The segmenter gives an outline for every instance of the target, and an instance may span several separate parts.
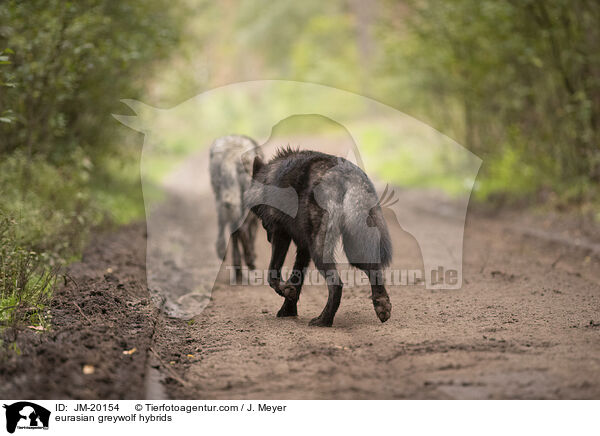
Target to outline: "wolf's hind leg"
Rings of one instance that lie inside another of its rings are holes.
[[[309,322],[309,325],[314,326],[328,327],[332,326],[333,320],[340,304],[342,293],[343,284],[334,263],[324,263],[321,258],[313,256],[313,260],[317,268],[326,281],[329,293],[327,302],[321,314]]]
[[[239,246],[240,237],[239,230],[236,230],[231,236],[231,241],[233,252],[233,267],[235,268],[236,278],[237,281],[241,281],[242,277],[241,260],[241,256]]]
[[[369,265],[354,265],[356,266],[367,274],[372,288],[372,301],[376,314],[382,323],[387,321],[391,315],[392,306],[387,292],[384,286],[383,273],[379,266]]]
[[[329,266],[323,266],[317,267],[327,282],[328,292],[329,293],[327,302],[321,314],[309,322],[309,325],[314,326],[328,327],[332,326],[334,318],[340,304],[343,284],[334,263]]]
[[[245,222],[242,226],[240,230],[240,238],[244,254],[244,260],[249,269],[255,269],[255,263],[256,255],[254,249],[254,239],[256,230],[257,222],[256,218],[248,216]]]

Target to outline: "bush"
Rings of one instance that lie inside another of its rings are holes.
[[[46,323],[43,313],[55,281],[57,268],[78,256],[90,228],[112,218],[120,223],[143,214],[140,185],[132,168],[138,164],[135,147],[123,147],[123,130],[109,114],[123,111],[119,99],[140,97],[155,65],[167,57],[169,49],[176,41],[185,10],[167,0],[84,0],[73,2],[58,0],[4,0],[0,5],[0,326]]]
[[[9,70],[11,87],[0,93],[0,108],[14,112],[15,122],[0,124],[0,155],[23,149],[28,157],[41,154],[54,163],[68,158],[77,149],[81,149],[94,164],[103,154],[118,153],[119,145],[115,140],[115,124],[109,114],[122,109],[119,102],[120,98],[135,98],[139,96],[145,82],[152,72],[152,66],[167,55],[168,49],[175,41],[179,25],[174,13],[176,9],[166,0],[137,1],[85,0],[70,3],[59,0],[35,0],[26,2],[9,0],[0,3],[0,48],[6,47],[11,50]]]

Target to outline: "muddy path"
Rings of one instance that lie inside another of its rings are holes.
[[[304,286],[297,318],[275,318],[282,301],[267,285],[231,285],[227,261],[222,265],[208,303],[196,292],[191,295],[170,295],[166,284],[166,307],[172,314],[189,315],[191,311],[208,305],[187,324],[184,334],[173,343],[173,335],[161,334],[155,338],[155,346],[181,379],[167,384],[166,394],[173,398],[286,398],[290,399],[415,398],[599,398],[600,394],[600,293],[597,256],[589,250],[534,236],[527,229],[553,236],[552,226],[536,226],[532,216],[468,214],[464,245],[464,284],[461,290],[426,290],[423,285],[390,287],[389,291],[394,309],[391,320],[381,325],[372,309],[369,286],[347,286],[332,329],[308,327],[309,320],[320,313],[328,295],[324,284]],[[154,225],[160,228],[180,220],[179,228],[189,229],[198,217],[186,215],[186,196],[207,206],[198,211],[191,210],[191,215],[200,214],[202,224],[192,228],[200,243],[194,245],[176,269],[201,276],[213,268],[216,221],[207,175],[198,171],[208,160],[201,152],[182,165],[167,182],[172,204],[157,212]],[[394,244],[393,268],[423,268],[420,249],[415,239],[387,216]],[[396,193],[405,207],[413,212],[406,218],[417,223],[431,212],[431,199],[417,192],[400,190]],[[271,249],[261,228],[257,238],[258,269],[266,269]],[[197,181],[190,196],[180,189],[191,176]],[[448,211],[440,207],[439,228],[448,223]],[[335,144],[319,144],[317,149],[336,153]],[[292,265],[294,250],[292,246],[286,264]],[[267,156],[274,151],[272,145],[264,147]]]
[[[464,237],[464,282],[461,290],[426,290],[423,285],[388,287],[393,306],[392,319],[381,325],[371,306],[369,286],[346,286],[333,328],[308,327],[308,321],[322,310],[328,293],[323,283],[304,287],[297,318],[275,318],[282,301],[267,285],[230,285],[227,260],[222,266],[215,255],[216,219],[207,173],[205,152],[188,158],[166,181],[167,200],[155,208],[147,223],[96,236],[80,263],[70,266],[70,281],[58,291],[52,308],[53,330],[46,333],[23,331],[18,340],[22,354],[0,360],[0,397],[9,398],[343,399],[440,398],[600,398],[600,259],[594,239],[568,237],[569,229],[555,230],[554,224],[528,213],[468,213]],[[393,268],[423,268],[420,249],[414,238],[389,219],[394,246]],[[397,191],[416,223],[431,212],[429,199],[414,191]],[[261,228],[257,237],[257,268],[266,269],[271,249]],[[94,374],[83,374],[84,365],[93,365]],[[442,214],[438,224],[443,227],[447,219]]]

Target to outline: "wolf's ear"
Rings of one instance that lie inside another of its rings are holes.
[[[252,176],[255,177],[256,177],[257,174],[264,165],[264,163],[261,157],[260,156],[256,156],[253,163],[253,167]]]

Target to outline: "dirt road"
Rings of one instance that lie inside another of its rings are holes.
[[[372,309],[369,286],[347,286],[332,328],[308,327],[308,321],[320,312],[326,301],[325,285],[306,286],[301,295],[298,318],[275,318],[282,299],[268,286],[231,286],[226,266],[222,267],[211,295],[210,290],[219,263],[215,256],[216,220],[206,172],[197,170],[207,161],[202,152],[186,162],[166,181],[168,199],[154,210],[148,223],[148,284],[153,300],[162,306],[163,312],[150,308],[144,273],[145,226],[133,226],[96,239],[84,256],[83,263],[72,266],[71,275],[78,284],[68,283],[53,304],[54,330],[45,336],[28,331],[20,336],[22,355],[1,362],[0,374],[6,382],[0,389],[1,397],[93,398],[294,399],[478,398],[600,398],[600,274],[597,241],[581,236],[578,247],[565,243],[573,239],[560,236],[552,222],[541,220],[530,214],[468,214],[464,243],[464,283],[461,290],[426,290],[423,285],[388,287],[393,306],[392,319],[381,325]],[[391,222],[394,251],[393,268],[422,268],[421,254],[416,239]],[[427,211],[423,198],[412,191],[396,192],[418,222]],[[266,269],[270,250],[262,228],[257,237],[258,269]],[[81,368],[88,363],[97,368],[94,374],[83,376]],[[160,256],[160,250],[169,250],[168,256]],[[192,177],[196,184],[182,183]]]
[[[600,398],[600,288],[596,273],[597,259],[580,250],[569,251],[561,244],[541,242],[539,238],[527,238],[520,221],[470,214],[465,231],[464,254],[464,285],[461,290],[427,291],[423,285],[390,287],[393,315],[385,325],[378,321],[371,305],[369,286],[346,287],[333,329],[308,327],[308,321],[320,313],[328,295],[324,285],[305,286],[301,296],[298,318],[276,319],[282,298],[267,286],[230,286],[229,271],[222,267],[209,303],[188,328],[183,351],[162,334],[156,345],[185,382],[168,384],[167,395],[178,398],[340,398]],[[193,229],[201,240],[175,268],[187,272],[209,269],[204,262],[214,262],[215,218],[207,176],[197,172],[207,157],[201,153],[183,165],[166,183],[179,207],[167,207],[157,212],[152,226],[163,229],[166,224],[184,229],[178,237],[189,238],[190,223],[202,223]],[[416,240],[389,219],[394,245],[394,268],[422,268],[421,254]],[[410,218],[418,222],[430,209],[430,200],[411,191],[397,191],[403,206],[415,211]],[[165,283],[167,306],[173,314],[186,315],[198,307],[201,296],[171,296]],[[186,194],[180,190],[191,173],[197,182],[193,198],[203,204],[200,218],[186,215],[186,211],[199,212],[184,205]],[[257,237],[258,269],[267,269],[270,247],[262,230]],[[441,216],[440,227],[449,219]]]

